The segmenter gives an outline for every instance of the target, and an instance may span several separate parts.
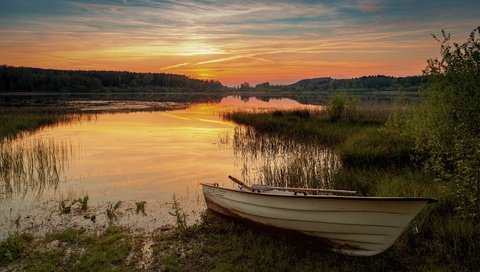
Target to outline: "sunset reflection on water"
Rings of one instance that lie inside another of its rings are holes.
[[[175,193],[188,212],[203,209],[203,199],[199,182],[217,182],[226,186],[233,186],[227,179],[228,174],[241,177],[241,171],[231,150],[220,145],[221,136],[231,135],[236,125],[221,118],[221,112],[243,109],[251,110],[309,108],[318,108],[318,106],[304,105],[290,99],[271,99],[265,102],[255,98],[242,100],[238,97],[225,97],[218,103],[204,103],[192,105],[186,109],[171,111],[100,114],[90,120],[85,120],[42,129],[36,133],[18,141],[28,143],[28,139],[34,138],[66,142],[70,142],[72,152],[69,167],[61,173],[61,181],[56,189],[46,190],[40,198],[47,199],[60,199],[69,196],[77,197],[88,195],[92,203],[102,204],[108,201],[154,201],[164,203],[170,201]],[[28,193],[25,199],[13,196],[12,202],[29,201]]]

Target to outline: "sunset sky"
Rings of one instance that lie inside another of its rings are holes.
[[[292,83],[303,78],[330,76],[337,78],[345,78],[378,74],[400,76],[421,74],[428,58],[438,56],[440,46],[431,38],[431,33],[439,33],[442,28],[451,33],[454,40],[463,41],[474,28],[480,25],[480,1],[429,1],[407,0],[389,1],[377,0],[339,1],[202,1],[106,0],[0,0],[0,64],[49,68],[69,69],[122,70],[145,72],[161,72],[183,74],[200,79],[219,79],[223,84],[234,86],[246,81],[253,85],[265,81],[276,84]]]

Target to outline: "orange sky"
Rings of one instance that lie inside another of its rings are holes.
[[[287,1],[225,1],[207,2],[203,1],[105,0],[46,0],[42,1],[24,0],[5,0],[0,11],[0,64],[49,68],[73,69],[120,70],[147,72],[161,72],[183,74],[200,79],[219,79],[223,84],[234,86],[246,81],[255,84],[266,81],[277,84],[292,83],[304,78],[329,76],[339,78],[345,78],[378,74],[400,76],[421,74],[427,59],[438,55],[439,46],[429,34],[437,33],[443,28],[452,33],[454,38],[464,40],[472,29],[478,26],[478,11],[480,7],[479,1],[437,1],[433,2],[365,0],[361,1],[298,1],[294,3]]]

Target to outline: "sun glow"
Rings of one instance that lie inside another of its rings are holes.
[[[210,70],[209,69],[205,69],[201,68],[203,69],[194,69],[192,72],[194,73],[194,77],[200,79],[211,79],[215,78],[215,74]]]
[[[246,81],[252,85],[268,81],[274,84],[289,84],[305,78],[330,76],[336,78],[345,78],[379,74],[398,76],[420,74],[426,64],[424,60],[436,56],[438,47],[430,34],[440,32],[439,18],[446,18],[444,24],[452,34],[466,33],[478,25],[478,15],[479,1],[472,1],[445,16],[441,7],[433,2],[419,6],[413,1],[404,4],[401,10],[395,4],[382,1],[382,5],[369,1],[351,1],[358,3],[345,8],[344,4],[333,1],[312,1],[317,3],[301,3],[302,1],[136,1],[50,1],[53,12],[49,12],[40,5],[26,5],[27,1],[7,1],[7,8],[0,9],[0,64],[58,69],[101,70],[117,70],[139,72],[159,72],[181,74],[202,79],[215,79],[229,86],[237,86]],[[438,18],[424,19],[429,14],[438,14]],[[29,17],[24,14],[38,14]],[[55,17],[51,14],[65,14]]]

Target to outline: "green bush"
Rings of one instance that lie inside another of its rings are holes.
[[[415,116],[410,120],[411,131],[415,138],[415,149],[419,159],[427,170],[434,172],[438,178],[448,181],[455,185],[454,193],[461,202],[460,209],[465,214],[479,216],[480,210],[480,93],[480,26],[472,31],[468,40],[464,44],[451,43],[449,34],[442,31],[442,40],[435,37],[441,44],[441,59],[428,59],[428,66],[424,72],[429,78],[429,83],[423,92],[424,99]]]

